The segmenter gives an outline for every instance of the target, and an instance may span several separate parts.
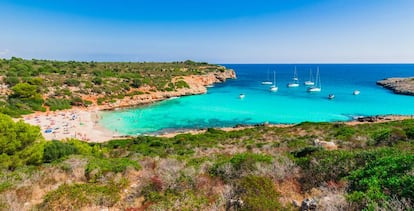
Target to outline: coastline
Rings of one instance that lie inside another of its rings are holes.
[[[99,110],[93,109],[78,109],[74,109],[45,113],[37,113],[25,116],[24,121],[33,125],[37,125],[41,128],[42,134],[46,140],[61,140],[75,138],[83,141],[100,143],[115,139],[131,138],[136,136],[122,135],[105,128],[98,123],[100,115]],[[348,121],[331,122],[334,123],[343,124],[353,126],[353,125],[379,123],[409,119],[413,119],[413,115],[383,115],[379,116],[367,116]],[[253,125],[239,125],[232,127],[218,127],[218,129],[225,131],[236,131],[254,127],[259,125],[269,127],[293,127],[298,124],[257,124]],[[151,136],[164,137],[168,138],[183,134],[199,134],[207,132],[207,128],[202,129],[189,129],[177,131],[173,131],[160,134],[148,134]],[[47,129],[52,129],[52,132],[46,132]],[[76,117],[72,118],[74,114]]]

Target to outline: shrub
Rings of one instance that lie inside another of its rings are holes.
[[[40,133],[40,129],[36,126],[32,126],[23,122],[24,121],[15,122],[9,117],[3,114],[0,114],[0,166],[4,169],[13,169],[18,166],[27,164],[30,165],[37,165],[42,163],[43,153],[43,139]]]
[[[349,177],[351,194],[349,196],[350,200],[361,204],[367,207],[374,206],[380,202],[390,200],[392,195],[400,199],[405,198],[411,199],[414,198],[414,177],[411,173],[414,167],[414,155],[406,155],[391,155],[374,160],[370,162],[362,168],[351,172]]]
[[[125,171],[128,166],[132,167],[138,170],[139,169],[141,168],[139,164],[136,161],[130,160],[126,158],[91,158],[88,163],[85,170],[85,173],[90,181],[94,182],[105,174],[105,173],[112,172],[116,173]]]
[[[137,88],[141,87],[142,83],[141,79],[135,78],[133,79],[132,80],[132,81],[130,85],[135,88]]]
[[[80,85],[80,81],[76,79],[72,78],[68,78],[70,79],[66,79],[64,82],[65,84],[69,86],[73,86],[75,87]]]
[[[92,79],[92,82],[96,85],[100,85],[104,82],[103,81],[101,77],[96,77]]]
[[[215,164],[211,167],[210,172],[212,175],[219,176],[225,180],[229,180],[240,177],[244,173],[249,173],[256,170],[256,163],[260,162],[261,163],[266,163],[270,164],[272,161],[272,157],[268,155],[249,153],[242,153],[240,154],[236,154],[231,157],[225,157],[215,162]]]
[[[120,190],[125,187],[127,183],[124,179],[121,183],[114,183],[112,182],[108,185],[102,185],[86,183],[87,184],[72,184],[74,185],[64,184],[57,189],[48,193],[44,198],[44,200],[39,206],[40,209],[45,210],[70,210],[75,209],[77,210],[83,207],[90,206],[94,206],[111,207],[115,205],[120,199]]]
[[[243,203],[241,210],[281,210],[282,208],[281,203],[280,205],[279,198],[280,194],[276,190],[272,180],[264,177],[254,176],[247,176],[240,179],[240,180],[237,184],[236,192],[238,196],[242,199]]]
[[[407,136],[407,138],[412,139],[414,139],[414,127],[409,127],[411,128],[407,128],[406,127],[405,132]]]
[[[189,88],[191,87],[187,84],[188,83],[182,80],[180,80],[175,83],[175,87],[179,89],[184,88]]]
[[[377,132],[373,135],[374,143],[376,145],[386,145],[390,146],[394,144],[399,141],[403,141],[407,140],[407,136],[405,133],[405,131],[399,128],[385,128],[387,129],[383,129]]]
[[[71,106],[71,101],[67,99],[66,99],[48,98],[46,101],[46,105],[50,107],[50,110],[54,111],[59,110],[69,109],[73,106]]]
[[[48,162],[46,163],[52,162],[72,154],[77,154],[78,152],[77,148],[75,146],[65,143],[58,141],[51,141],[46,143],[44,150],[44,159],[43,157],[44,162]]]

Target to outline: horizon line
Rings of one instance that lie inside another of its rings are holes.
[[[408,64],[406,65],[414,64],[414,61],[407,62],[403,61],[357,61],[359,62],[353,61],[328,61],[330,62],[324,61],[311,61],[307,62],[303,61],[283,62],[284,61],[278,62],[211,62],[200,60],[191,59],[173,60],[134,60],[124,60],[120,59],[108,60],[106,59],[102,60],[98,59],[94,60],[86,59],[63,59],[41,58],[27,58],[15,56],[10,56],[9,58],[1,57],[0,55],[0,59],[10,60],[12,57],[19,58],[26,60],[41,60],[52,61],[67,62],[71,61],[80,62],[120,62],[120,63],[124,62],[126,63],[130,62],[145,63],[143,62],[150,63],[164,63],[183,62],[189,60],[200,63],[207,62],[205,63],[212,64],[224,65],[233,64],[248,64],[246,65],[253,64],[287,64],[285,65],[293,64],[297,65],[306,64],[360,64]]]

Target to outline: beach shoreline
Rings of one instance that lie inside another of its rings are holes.
[[[77,139],[87,142],[92,142],[101,143],[116,139],[132,138],[137,136],[119,134],[99,124],[99,120],[101,116],[102,111],[95,108],[73,108],[73,109],[49,112],[44,113],[38,112],[33,114],[25,115],[22,119],[27,123],[41,127],[40,128],[42,133],[46,140],[54,140]],[[353,126],[353,125],[379,123],[409,119],[413,119],[413,115],[378,115],[374,116],[366,116],[347,121],[330,122],[332,123],[343,124]],[[153,136],[170,138],[182,134],[199,134],[207,132],[207,128],[201,129],[187,129],[174,131],[170,131],[163,133],[146,134],[146,135]],[[258,126],[275,127],[292,127],[298,124],[272,124],[262,123],[264,124],[242,125],[237,125],[233,127],[219,127],[215,128],[225,131],[232,131],[241,130]]]

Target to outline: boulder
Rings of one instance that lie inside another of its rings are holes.
[[[303,200],[301,206],[300,210],[303,211],[312,211],[316,210],[317,206],[317,204],[316,200],[312,199],[309,199],[307,198]]]

